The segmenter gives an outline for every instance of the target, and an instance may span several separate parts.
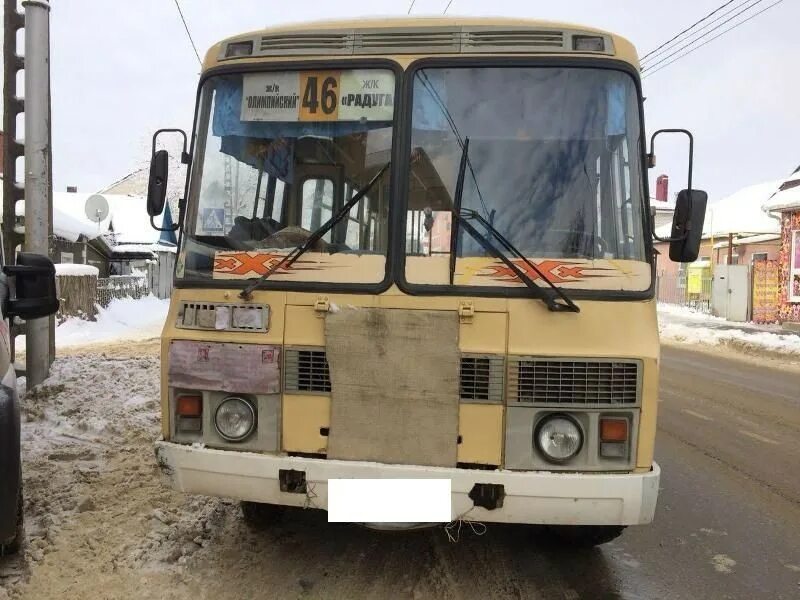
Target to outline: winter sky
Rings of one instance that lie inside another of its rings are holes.
[[[148,159],[150,134],[159,127],[191,127],[199,67],[173,0],[139,0],[132,2],[89,0],[53,0],[51,10],[54,184],[58,191],[72,184],[87,192],[104,187]],[[796,77],[800,43],[796,28],[800,18],[800,1],[787,0],[644,81],[646,125],[649,132],[659,127],[687,127],[696,135],[694,186],[708,190],[713,201],[744,186],[784,176],[800,164],[800,78]],[[477,16],[495,15],[568,21],[599,27],[628,37],[642,55],[721,4],[723,0],[612,0],[561,0],[454,0],[447,14]],[[181,5],[202,58],[207,48],[223,37],[276,24],[321,19],[406,14],[409,1],[363,0],[272,2],[261,0],[181,0]],[[686,151],[682,141],[659,143],[659,166],[650,174],[669,173],[672,193],[684,186]],[[448,0],[416,0],[414,14],[440,14]],[[760,5],[765,8],[775,0],[767,0]]]

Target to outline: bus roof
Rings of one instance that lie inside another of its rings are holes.
[[[437,17],[396,17],[344,20],[332,20],[283,25],[254,31],[230,37],[212,46],[207,53],[203,66],[204,70],[225,64],[337,58],[362,58],[372,56],[392,57],[404,64],[423,56],[442,55],[497,55],[590,56],[621,60],[638,68],[638,57],[632,44],[626,38],[596,28],[566,23],[526,19],[441,16]],[[575,39],[583,36],[603,38],[603,50],[575,50]],[[252,42],[251,52],[243,54],[232,51],[228,46],[246,50]]]

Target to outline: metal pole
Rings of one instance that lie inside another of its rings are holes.
[[[50,172],[49,49],[49,3],[45,0],[26,0],[22,3],[25,11],[25,231],[25,251],[48,256],[51,214],[50,201]],[[41,383],[47,378],[50,364],[49,318],[40,318],[27,321],[26,348],[26,374],[29,388]]]

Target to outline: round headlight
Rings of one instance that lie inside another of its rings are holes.
[[[242,441],[251,434],[255,427],[255,412],[251,403],[244,399],[239,397],[232,396],[223,400],[218,407],[215,414],[215,427],[220,436],[229,441]]]
[[[576,456],[582,447],[583,439],[581,430],[574,420],[566,416],[560,415],[556,415],[543,419],[538,425],[534,434],[536,446],[546,459],[552,462],[564,462]]]

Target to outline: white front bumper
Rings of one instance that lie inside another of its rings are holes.
[[[449,478],[451,482],[453,515],[460,515],[471,509],[470,518],[485,522],[586,525],[632,525],[649,523],[653,519],[659,487],[660,469],[655,462],[650,472],[625,474],[488,471],[303,458],[200,448],[160,441],[156,445],[156,455],[163,474],[173,488],[183,492],[273,504],[327,509],[327,479],[350,478]],[[474,505],[468,494],[476,483],[504,485],[505,495],[503,506],[490,511]],[[304,471],[311,495],[281,492],[278,471],[283,470]]]

